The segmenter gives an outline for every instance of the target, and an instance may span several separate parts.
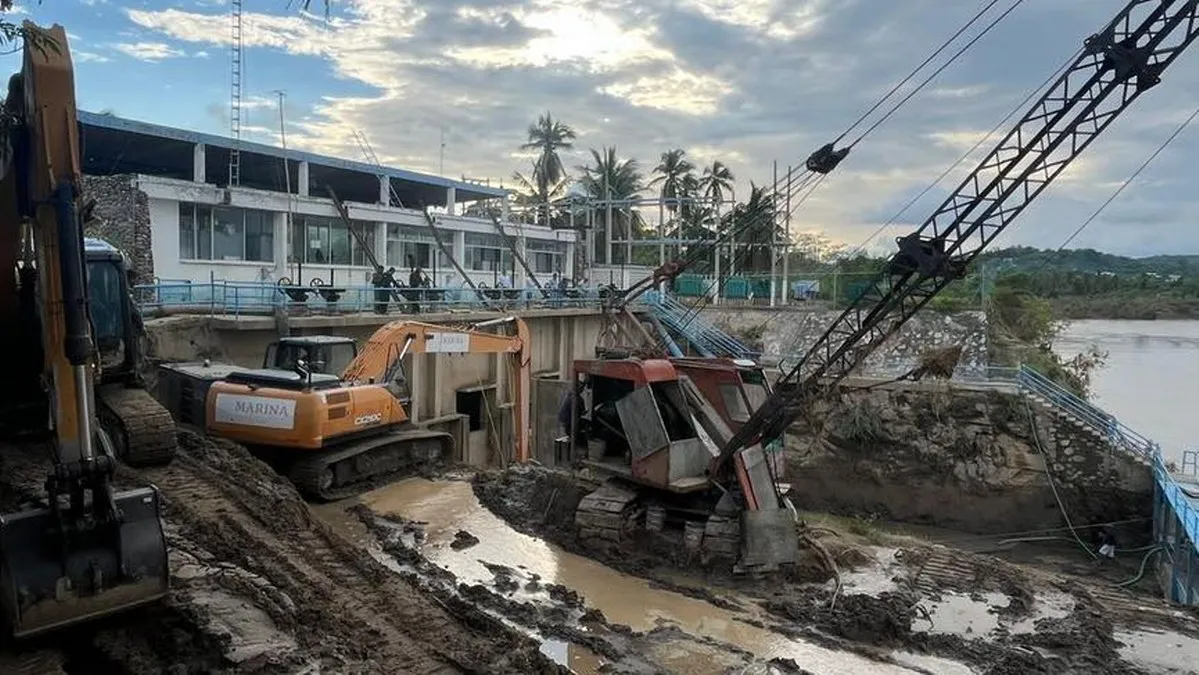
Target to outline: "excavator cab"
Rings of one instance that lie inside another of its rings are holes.
[[[112,482],[121,442],[142,453],[141,424],[154,416],[137,418],[138,426],[129,424],[127,387],[105,401],[98,394],[103,352],[127,354],[131,340],[129,302],[123,263],[100,256],[90,264],[83,237],[80,157],[73,73],[65,29],[57,25],[47,31],[27,21],[23,27],[38,43],[25,39],[22,71],[10,78],[0,133],[0,263],[12,270],[0,284],[6,300],[0,321],[13,322],[10,339],[19,347],[9,358],[41,376],[11,381],[12,387],[29,386],[20,395],[38,404],[43,414],[23,416],[25,431],[37,439],[5,448],[13,456],[0,467],[9,488],[28,500],[41,500],[38,506],[0,515],[0,619],[15,638],[30,636],[161,600],[168,592],[169,577],[158,490],[151,486],[117,493]],[[33,468],[49,449],[52,463],[44,486],[27,482],[22,462]],[[173,455],[173,427],[154,437],[154,459]],[[90,313],[88,293],[96,294],[96,315]],[[114,419],[114,426],[101,425],[101,418]]]
[[[311,373],[339,376],[358,355],[356,343],[349,337],[316,335],[284,338],[268,345],[264,359],[263,368],[293,371],[299,362],[303,361]]]

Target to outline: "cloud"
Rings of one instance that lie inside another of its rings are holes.
[[[444,130],[446,172],[505,180],[529,161],[518,149],[529,123],[548,110],[579,132],[576,148],[563,158],[569,168],[589,160],[588,148],[613,145],[648,169],[668,147],[685,147],[696,164],[721,159],[737,174],[739,197],[748,194],[749,182],[770,186],[774,159],[783,174],[819,146],[836,138],[977,10],[973,6],[925,0],[885,3],[869,0],[352,0],[336,6],[328,21],[298,14],[247,12],[243,17],[244,46],[317,62],[255,80],[262,89],[312,87],[325,94],[288,104],[288,145],[360,160],[355,131],[362,131],[383,161],[420,170],[436,170]],[[834,239],[856,246],[947,168],[1066,59],[1079,43],[1112,18],[1100,2],[1026,3],[877,129],[872,130],[795,213],[793,231],[823,229]],[[1004,241],[1056,247],[1195,105],[1183,84],[1199,76],[1190,53],[1173,65],[1165,81],[1099,139],[1018,222]],[[1199,147],[1192,137],[1159,159],[1162,173],[1150,172],[1111,209],[1112,219],[1099,218],[1087,234],[1140,251],[1147,238],[1128,234],[1138,214],[1151,214],[1162,247],[1199,247],[1199,231],[1189,225],[1199,197],[1175,176],[1190,175],[1182,158]],[[229,47],[228,14],[201,7],[124,10],[137,33],[186,44],[194,55]],[[899,227],[910,228],[928,216],[1002,135],[992,138],[901,218]],[[850,142],[888,107],[884,106],[842,140]],[[270,97],[247,100],[247,107],[276,105]],[[878,239],[888,244],[901,231],[889,227]],[[227,105],[214,102],[210,114],[216,120]]]
[[[106,56],[91,52],[75,50],[71,54],[73,59],[78,62],[85,63],[89,62],[100,63],[110,62],[110,59]]]
[[[184,51],[160,42],[138,42],[136,43],[119,43],[111,46],[116,50],[135,59],[146,61],[160,61],[166,59],[187,56]]]

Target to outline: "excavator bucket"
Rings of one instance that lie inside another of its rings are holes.
[[[167,550],[160,515],[160,500],[157,488],[147,487],[113,494],[118,519],[89,529],[62,527],[61,523],[81,521],[64,519],[52,509],[35,509],[0,516],[0,595],[7,624],[15,638],[27,637],[163,599],[168,590]]]

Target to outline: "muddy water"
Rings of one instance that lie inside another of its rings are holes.
[[[541,578],[542,582],[565,585],[585,597],[588,606],[600,609],[609,620],[644,632],[659,626],[675,626],[695,636],[709,638],[750,651],[760,659],[791,658],[811,672],[852,675],[860,673],[910,673],[910,668],[891,666],[795,640],[739,622],[737,618],[754,616],[746,601],[747,614],[740,614],[673,592],[651,588],[647,581],[622,574],[587,558],[567,553],[541,540],[518,533],[479,504],[467,482],[434,482],[413,478],[361,496],[361,502],[380,515],[394,515],[426,523],[426,538],[422,551],[429,560],[453,572],[460,580],[488,584],[494,577],[483,562],[504,565]],[[694,673],[723,672],[724,668],[705,647],[689,643],[665,644],[655,660],[672,671]],[[458,530],[467,530],[481,541],[471,548],[456,552],[449,545]],[[970,672],[950,662],[934,664],[909,660],[912,667],[941,672]],[[587,672],[586,664],[579,664],[578,672]]]

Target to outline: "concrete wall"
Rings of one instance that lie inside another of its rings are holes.
[[[788,438],[789,456],[788,477],[803,508],[881,517],[980,533],[1003,533],[1063,527],[1064,519],[1048,480],[1051,475],[1068,512],[1076,525],[1144,518],[1152,512],[1153,481],[1149,467],[1120,452],[1112,452],[1104,441],[1033,403],[1030,416],[1020,395],[992,388],[919,383],[846,393],[835,403],[814,405],[808,419],[796,424]],[[1144,535],[1149,522],[1135,527]]]
[[[136,177],[132,175],[114,175],[110,176],[83,176],[82,190],[85,200],[95,200],[94,219],[86,228],[86,235],[104,239],[124,252],[140,283],[149,283],[155,275],[155,257],[153,253],[150,208],[146,195],[136,187]]]
[[[917,366],[922,355],[932,350],[957,345],[963,347],[963,354],[955,373],[956,378],[977,378],[985,376],[987,368],[987,322],[985,313],[977,311],[945,313],[925,310],[910,319],[893,338],[867,359],[861,371],[862,375],[897,376]],[[701,316],[771,357],[801,356],[841,314],[837,311],[824,309],[782,308],[774,309],[707,307]]]

